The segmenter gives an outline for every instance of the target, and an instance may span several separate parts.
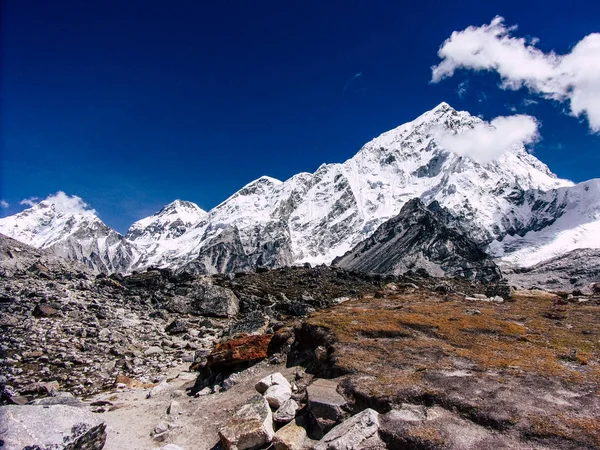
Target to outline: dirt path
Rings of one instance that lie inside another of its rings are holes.
[[[174,368],[168,375],[168,388],[152,398],[146,398],[150,389],[127,389],[104,393],[89,400],[93,401],[108,400],[114,405],[102,415],[107,424],[108,435],[105,450],[149,450],[169,444],[175,444],[186,450],[210,450],[218,444],[218,431],[235,411],[243,405],[255,392],[254,384],[262,378],[274,372],[280,372],[290,380],[294,379],[296,368],[287,368],[283,365],[273,365],[263,362],[243,372],[238,383],[229,390],[196,398],[190,397],[185,393],[185,388],[194,382],[189,380],[193,374],[186,371],[187,365]],[[172,429],[162,442],[153,439],[151,433],[160,422],[171,425]],[[179,403],[179,413],[167,414],[167,409],[173,400]]]

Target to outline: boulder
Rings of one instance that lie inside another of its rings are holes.
[[[195,291],[191,294],[192,299],[191,306],[191,312],[198,315],[218,317],[232,317],[238,314],[239,310],[239,301],[236,295],[229,289],[218,286],[204,284],[197,287]]]
[[[287,423],[292,421],[296,417],[296,413],[299,408],[298,403],[294,399],[290,398],[283,402],[277,410],[274,415],[274,421],[280,423]]]
[[[292,421],[277,431],[273,438],[273,443],[275,450],[302,450],[306,448],[307,434],[306,429],[298,424],[296,421]]]
[[[342,423],[336,426],[324,436],[314,448],[317,450],[352,450],[375,449],[386,449],[385,445],[378,435],[379,423],[379,414],[375,411],[369,408],[354,416]]]
[[[37,448],[51,448],[55,450],[72,449],[101,450],[104,446],[106,439],[106,425],[100,420],[100,416],[95,415],[83,408],[63,405],[35,405],[19,406],[0,406],[0,424],[5,425],[0,428],[0,441],[3,441],[3,448],[10,449]]]
[[[170,386],[165,379],[150,389],[148,393],[147,394],[146,398],[153,398],[168,390]]]
[[[323,432],[327,432],[337,424],[342,421],[344,414],[343,408],[347,402],[337,391],[338,384],[333,380],[321,379],[317,379],[310,385],[307,388],[308,408],[312,415]]]
[[[266,444],[270,443],[274,435],[271,410],[266,399],[258,393],[251,398],[247,404],[237,411],[234,415],[219,432],[220,439],[222,444],[226,450],[250,450],[258,448]]]
[[[88,405],[69,392],[59,391],[53,394],[53,396],[37,399],[32,401],[31,404],[36,405],[64,405],[78,407],[84,407]]]
[[[49,305],[44,303],[40,303],[35,306],[32,315],[39,318],[46,317],[50,317],[54,316],[58,314],[58,310]]]
[[[230,340],[217,344],[207,358],[207,366],[212,368],[225,367],[233,367],[244,364],[249,364],[254,363],[266,358],[268,348],[272,335],[256,335],[254,336],[247,336]]]
[[[268,388],[264,395],[265,398],[273,409],[277,409],[286,401],[291,398],[292,392],[289,383],[285,384],[275,384]]]
[[[271,386],[276,385],[282,385],[287,386],[291,388],[290,384],[288,381],[281,373],[277,372],[267,376],[260,380],[255,386],[256,390],[263,395]]]
[[[170,415],[174,415],[178,414],[181,410],[181,404],[177,401],[172,399],[167,409],[167,414]]]
[[[60,384],[56,381],[51,381],[47,382],[35,382],[27,385],[21,389],[20,393],[24,395],[30,394],[37,395],[53,395],[60,390]]]
[[[181,319],[177,319],[172,322],[165,328],[165,332],[170,335],[181,334],[186,333],[188,328],[186,322]]]

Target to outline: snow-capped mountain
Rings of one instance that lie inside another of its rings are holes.
[[[195,266],[198,271],[212,272],[256,266],[272,267],[303,263],[329,263],[372,234],[384,222],[397,215],[404,204],[415,196],[427,204],[435,200],[452,214],[473,240],[496,255],[507,258],[529,249],[540,248],[539,241],[550,242],[553,236],[572,229],[575,222],[587,233],[588,216],[595,216],[588,200],[581,200],[579,209],[573,206],[582,188],[569,181],[557,178],[548,168],[521,145],[509,149],[495,161],[484,164],[446,150],[436,139],[440,132],[461,133],[471,129],[482,120],[443,103],[414,120],[385,133],[365,144],[355,156],[341,164],[324,164],[314,173],[300,173],[283,182],[269,177],[262,177],[248,184],[223,202],[206,213],[192,203],[176,201],[155,214],[133,224],[124,241],[132,256],[127,266],[112,264],[120,271],[142,270],[150,266],[180,267],[197,259]],[[20,215],[0,220],[0,232],[34,245],[45,246],[45,231],[40,228],[24,234],[4,223],[22,224]],[[575,230],[559,251],[568,250],[580,245],[600,247],[599,239],[583,239],[581,230]]]
[[[568,188],[561,188],[538,194],[537,204],[556,210],[561,214],[552,213],[548,216],[557,216],[556,220],[542,228],[534,228],[525,234],[506,236],[501,242],[493,241],[487,251],[493,256],[498,257],[505,263],[520,267],[531,267],[543,261],[563,255],[575,249],[600,248],[600,179],[593,179]],[[539,215],[544,211],[535,211]]]
[[[181,236],[205,217],[207,213],[195,204],[191,202],[179,200],[176,200],[165,206],[158,212],[148,217],[142,219],[134,223],[129,229],[126,238],[130,240],[135,240],[139,242],[146,241],[162,241],[176,238]]]
[[[137,257],[135,247],[121,235],[103,223],[81,198],[68,196],[61,191],[34,206],[16,215],[0,219],[0,233],[35,247],[45,249],[54,255],[80,261],[95,271],[108,273],[125,271]]]

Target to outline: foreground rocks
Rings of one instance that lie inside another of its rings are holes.
[[[227,450],[239,450],[254,449],[270,442],[275,434],[273,428],[271,410],[268,403],[264,397],[258,394],[250,399],[248,403],[239,410],[231,419],[224,428],[219,431],[222,443]]]
[[[0,406],[0,440],[3,444],[1,448],[12,449],[32,448],[64,450],[71,449],[100,450],[104,447],[106,439],[106,427],[99,416],[93,414],[83,408],[61,405],[17,406]]]
[[[314,448],[317,450],[332,450],[369,449],[373,450],[386,448],[385,444],[380,438],[378,433],[379,429],[379,414],[375,411],[371,409],[366,409],[337,426],[327,433]]]

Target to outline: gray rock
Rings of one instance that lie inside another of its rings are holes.
[[[154,346],[147,348],[144,352],[144,356],[151,356],[159,354],[161,354],[164,352],[162,348],[155,346]]]
[[[72,449],[101,450],[104,446],[106,439],[106,425],[101,421],[100,416],[91,413],[83,408],[60,405],[54,405],[48,406],[36,405],[18,406],[13,405],[0,407],[0,432],[0,438],[4,443],[4,449],[22,449],[26,447],[44,448],[51,448],[55,450]]]
[[[296,417],[296,413],[299,408],[298,403],[294,399],[290,398],[283,402],[274,414],[274,421],[280,423],[287,423],[291,421]]]
[[[191,295],[193,299],[191,306],[192,313],[200,315],[219,317],[232,317],[238,314],[239,310],[239,301],[235,294],[229,289],[218,286],[204,284],[196,285],[196,289]]]
[[[30,403],[33,405],[64,405],[76,407],[83,407],[87,405],[78,398],[70,394],[72,393],[59,391],[52,396],[34,400]]]
[[[334,380],[318,379],[307,387],[308,408],[323,432],[327,432],[342,420],[344,416],[343,408],[347,402],[337,391],[338,384]]]
[[[256,394],[239,410],[235,414],[219,432],[221,442],[227,450],[239,450],[254,449],[271,442],[274,435],[271,410],[265,398],[258,394]]]
[[[379,423],[379,414],[375,411],[371,409],[367,409],[352,417],[335,427],[324,436],[314,448],[317,450],[352,450],[375,449],[386,449],[385,444],[380,439],[378,435]]]

